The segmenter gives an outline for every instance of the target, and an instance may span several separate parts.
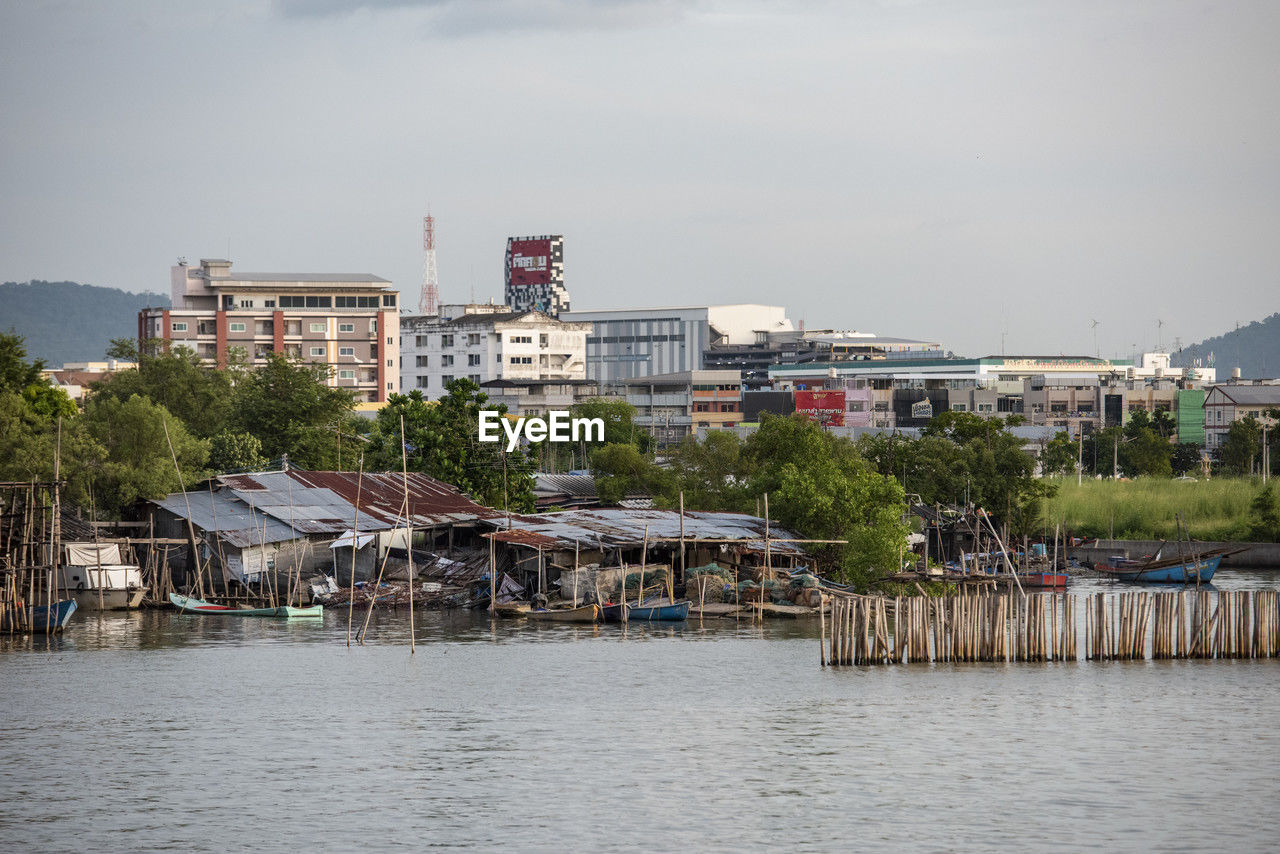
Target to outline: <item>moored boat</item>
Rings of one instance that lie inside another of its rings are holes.
[[[624,607],[629,621],[682,621],[687,620],[691,602],[685,601],[635,605],[616,603],[607,603],[600,608],[606,622],[621,622]]]
[[[74,599],[81,610],[126,610],[138,608],[146,593],[141,567],[123,562],[119,545],[84,542],[64,543],[64,562],[56,570],[56,587],[59,595]]]
[[[61,632],[78,607],[74,599],[68,599],[56,602],[48,606],[36,606],[0,611],[0,633],[19,633],[42,634]]]
[[[1224,554],[1219,553],[1190,559],[1148,560],[1133,560],[1120,557],[1111,557],[1109,563],[1099,563],[1094,566],[1096,570],[1119,581],[1143,583],[1172,584],[1185,584],[1208,583],[1213,577]]]
[[[208,602],[203,600],[170,592],[169,597],[172,604],[180,610],[189,613],[194,613],[238,616],[292,618],[323,617],[323,606],[319,605],[304,607],[281,606],[251,609],[237,608]]]
[[[600,607],[594,603],[575,608],[561,609],[546,609],[530,610],[524,614],[529,619],[558,622],[583,623],[594,623],[600,620]]]
[[[1050,572],[1019,572],[1018,580],[1022,586],[1027,588],[1059,590],[1065,589],[1069,583],[1070,576],[1066,573]]]

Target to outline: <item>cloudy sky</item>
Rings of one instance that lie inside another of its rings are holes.
[[[809,325],[935,339],[959,353],[1091,353],[1094,319],[1103,356],[1181,339],[1188,344],[1280,309],[1280,3],[963,0],[948,2],[641,0],[324,0],[33,2],[0,4],[0,280],[66,279],[133,290],[165,290],[174,259],[229,256],[241,270],[375,273],[392,280],[415,306],[422,275],[421,217],[436,215],[443,299],[499,298],[506,236],[564,233],[567,281],[576,309],[740,301],[783,304]]]

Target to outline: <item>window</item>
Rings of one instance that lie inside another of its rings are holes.
[[[426,355],[416,355],[415,367],[429,367],[429,357]]]
[[[540,341],[540,346],[544,348],[548,346],[548,340],[549,336],[545,333],[539,335]]]
[[[445,367],[449,367],[453,366],[454,362],[454,357],[451,355],[442,355],[441,358],[441,366]]]
[[[271,335],[274,331],[274,322],[271,320],[260,320],[255,322],[255,335]]]
[[[394,367],[393,360],[391,359],[387,359],[386,362],[386,367],[390,368]]]
[[[355,324],[348,322],[338,323],[338,331],[341,333],[355,333]]]
[[[310,356],[315,357],[324,357],[327,351],[325,347],[318,347],[314,346],[309,349]]]
[[[305,298],[298,296],[281,296],[279,299],[279,304],[281,308],[300,308],[305,307]]]
[[[479,333],[469,333],[467,336],[467,342],[468,346],[476,346],[480,344],[480,339],[481,337]]]
[[[966,412],[966,404],[958,403],[951,406],[952,411],[961,412]]]
[[[386,340],[386,344],[389,346],[393,345],[394,343],[393,337],[388,337]]]
[[[385,307],[395,307],[396,303],[396,294],[384,294],[382,297],[382,305]]]
[[[254,308],[254,303],[252,299],[248,299],[246,300],[241,300],[239,304],[241,308]]]
[[[451,334],[441,335],[441,347],[454,347],[454,336]]]
[[[355,380],[355,370],[340,370],[338,373],[339,379]]]
[[[415,346],[420,348],[428,346],[427,342],[429,337],[425,335],[415,335]]]
[[[417,388],[428,388],[429,384],[429,377],[425,376],[418,376],[417,379]]]
[[[246,331],[246,324],[243,322],[231,322],[229,325],[229,330],[232,332],[240,332],[242,333]]]
[[[305,307],[310,308],[331,308],[331,298],[327,296],[307,296],[305,299]]]
[[[512,336],[508,339],[510,343],[517,343],[532,344],[532,336]]]
[[[510,358],[509,363],[513,365],[532,364],[532,356],[514,356]]]
[[[371,334],[377,333],[377,319],[370,319],[369,326],[369,330]]]
[[[271,308],[276,308],[276,300],[272,299],[264,299],[264,307]]]
[[[285,334],[295,336],[301,334],[301,321],[297,320],[286,321],[285,330]]]
[[[357,298],[349,296],[336,296],[334,299],[334,304],[335,308],[353,308],[357,307]]]
[[[479,374],[472,374],[468,376],[469,380],[478,385],[481,381]]]
[[[308,324],[310,333],[324,333],[327,329],[327,324],[323,322],[312,322]]]
[[[186,332],[188,329],[188,324],[185,322],[172,322],[172,331],[177,332]]]
[[[455,377],[452,375],[446,374],[441,376],[441,381],[442,387],[445,386],[454,381]]]
[[[351,357],[355,356],[355,347],[339,347],[338,354],[339,352],[339,356]]]
[[[481,363],[481,358],[480,354],[468,354],[468,366],[479,366]]]

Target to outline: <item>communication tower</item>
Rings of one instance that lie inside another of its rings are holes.
[[[423,221],[424,268],[423,281],[419,304],[419,313],[423,315],[434,315],[438,313],[439,307],[438,281],[435,248],[435,239],[434,216],[426,215]]]

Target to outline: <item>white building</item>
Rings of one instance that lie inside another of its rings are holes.
[[[748,345],[755,343],[759,334],[793,329],[784,307],[752,304],[564,312],[562,320],[591,323],[594,328],[587,340],[587,377],[607,384],[627,379],[705,369],[704,351],[713,344]]]
[[[590,324],[562,322],[539,311],[512,311],[503,304],[442,305],[439,315],[401,317],[401,387],[403,394],[417,388],[430,398],[443,396],[447,384],[457,378],[466,378],[478,384],[494,380],[581,380],[586,378],[585,346]]]
[[[1260,419],[1273,409],[1280,409],[1280,381],[1236,381],[1229,384],[1216,385],[1209,389],[1203,405],[1205,416],[1205,446],[1212,451],[1221,446],[1234,422],[1250,417]]]

